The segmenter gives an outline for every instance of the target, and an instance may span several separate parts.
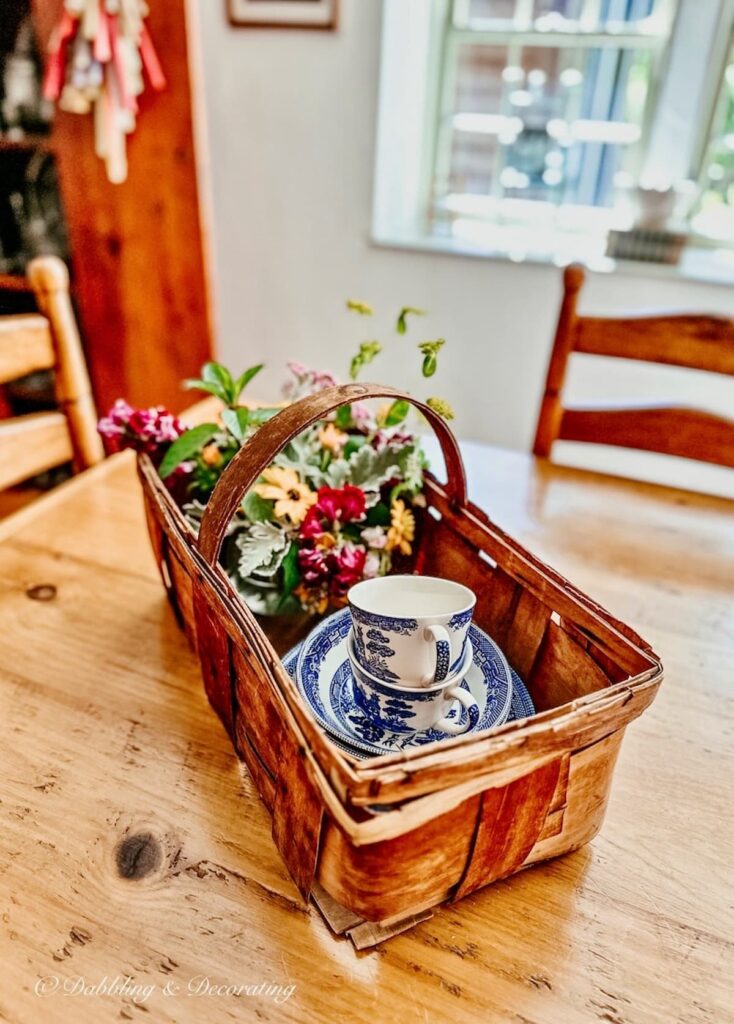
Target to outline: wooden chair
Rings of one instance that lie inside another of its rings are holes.
[[[618,408],[567,408],[562,405],[562,392],[570,355],[574,352],[680,366],[734,376],[734,320],[714,316],[677,314],[610,318],[577,315],[578,296],[585,277],[584,270],[575,264],[564,271],[564,294],[546,380],[533,448],[534,455],[548,457],[556,440],[597,443],[668,454],[734,468],[734,421],[707,412],[680,406],[645,406]]]
[[[56,466],[72,461],[79,471],[100,461],[104,456],[101,440],[96,429],[96,414],[88,375],[69,295],[69,278],[65,265],[56,257],[40,257],[28,265],[28,287],[34,294],[41,313],[0,316],[0,385],[39,370],[54,370],[58,411],[33,413],[0,421],[0,492]]]

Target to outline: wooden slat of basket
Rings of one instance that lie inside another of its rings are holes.
[[[449,781],[457,786],[471,780],[483,779],[487,785],[499,785],[545,759],[570,750],[582,749],[618,729],[622,729],[652,703],[660,681],[656,677],[636,684],[634,690],[627,686],[615,687],[602,704],[595,700],[584,707],[583,701],[518,722],[508,724],[490,734],[476,737],[471,745],[462,744],[461,738],[443,743],[415,758],[397,754],[363,763],[359,771],[359,783],[350,790],[351,801],[356,805],[375,802],[388,803],[411,799],[419,795],[434,792]]]
[[[643,671],[652,664],[660,664],[651,654],[651,648],[630,628],[612,616],[549,566],[531,555],[491,522],[482,511],[471,503],[457,513],[453,506],[444,487],[428,476],[426,483],[430,501],[450,524],[458,535],[502,564],[503,569],[561,616],[568,617],[588,630],[602,648],[612,654],[631,675]]]
[[[531,690],[536,711],[552,709],[576,699],[580,690],[590,695],[610,686],[610,680],[589,654],[559,625],[552,621],[548,625],[530,675],[525,678]],[[583,674],[578,673],[581,660],[584,667]]]
[[[454,899],[459,899],[488,883],[512,873],[526,860],[541,834],[561,774],[562,758],[543,766],[503,788],[486,790],[482,793],[472,852],[468,859],[465,873],[454,895]]]

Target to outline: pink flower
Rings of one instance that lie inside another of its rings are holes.
[[[296,360],[290,360],[287,364],[288,369],[298,378],[304,378],[310,373],[304,364]]]
[[[310,547],[301,549],[298,554],[299,566],[303,577],[305,581],[312,583],[324,578],[329,574],[329,569],[325,552],[319,549]]]
[[[366,556],[363,572],[363,577],[366,579],[376,578],[379,574],[381,560],[379,555],[374,550]]]
[[[284,386],[283,391],[285,398],[294,401],[306,395],[316,393],[339,383],[334,374],[329,371],[309,369],[299,361],[290,360],[287,364],[288,368],[295,378],[294,382],[289,380]]]
[[[337,597],[343,597],[351,587],[362,579],[366,558],[365,548],[348,543],[332,555],[336,565],[336,571],[331,582],[331,593]]]
[[[374,429],[375,421],[374,415],[368,405],[364,402],[354,402],[351,406],[351,413],[354,423],[359,427],[365,429]]]
[[[372,440],[372,444],[375,449],[379,451],[385,448],[401,448],[415,443],[415,437],[410,433],[397,430],[393,431],[385,430],[380,430],[374,436]]]
[[[107,415],[98,422],[98,430],[112,452],[128,448],[147,452],[152,455],[159,453],[159,449],[177,439],[186,430],[178,419],[162,406],[145,409],[134,409],[122,399],[117,399]]]
[[[362,530],[361,537],[368,548],[382,550],[386,546],[387,540],[387,535],[385,530],[380,526],[373,526]]]

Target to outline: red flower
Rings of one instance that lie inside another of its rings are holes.
[[[299,532],[300,537],[309,540],[315,540],[325,532],[316,506],[312,506],[308,511],[301,525]]]
[[[298,553],[299,566],[304,580],[310,583],[316,582],[326,577],[329,573],[329,567],[327,562],[326,553],[322,550],[308,547],[310,548],[302,548]]]
[[[359,488],[348,484],[341,489],[322,487],[317,491],[317,502],[308,511],[299,531],[301,538],[316,541],[324,532],[332,532],[335,524],[343,524],[363,519],[366,507],[365,493]]]
[[[331,582],[331,591],[333,595],[339,597],[344,596],[351,587],[362,579],[367,552],[365,548],[346,543],[342,548],[332,554],[336,571]]]
[[[366,506],[365,494],[360,488],[347,484],[341,489],[323,487],[318,490],[318,499],[314,509],[319,510],[322,516],[331,522],[337,521],[344,523],[358,520],[363,517]]]

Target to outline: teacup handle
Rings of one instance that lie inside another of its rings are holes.
[[[467,712],[467,721],[463,723],[443,717],[433,727],[449,734],[456,735],[462,734],[475,726],[479,719],[479,707],[473,696],[459,684],[455,684],[446,693],[446,697],[458,700]]]
[[[448,675],[450,670],[451,654],[451,640],[447,629],[441,625],[433,625],[425,627],[424,638],[435,642],[436,655],[435,670],[424,677],[421,685],[429,685],[435,682],[442,682]]]

